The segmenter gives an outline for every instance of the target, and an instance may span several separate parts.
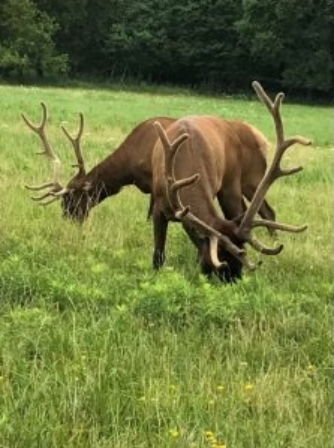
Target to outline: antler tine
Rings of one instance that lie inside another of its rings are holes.
[[[37,134],[40,138],[44,148],[42,151],[37,154],[43,154],[50,158],[51,160],[60,164],[60,160],[59,159],[54,152],[46,136],[45,131],[45,127],[47,120],[47,108],[44,102],[41,102],[42,112],[42,119],[40,124],[38,125],[33,124],[22,112],[21,116],[29,128]]]
[[[252,270],[256,267],[247,260],[245,255],[245,251],[235,245],[225,236],[212,227],[208,225],[191,213],[189,206],[183,205],[179,195],[179,190],[184,187],[195,183],[200,179],[200,175],[197,173],[184,179],[176,180],[174,173],[174,165],[175,157],[181,145],[190,136],[186,133],[182,134],[172,142],[169,141],[167,134],[159,122],[154,123],[161,140],[165,156],[165,174],[167,185],[166,187],[168,200],[176,218],[200,229],[203,233],[209,237],[210,249],[210,255],[212,263],[217,269],[227,264],[218,260],[218,240],[221,241],[225,248],[227,250],[245,266]]]
[[[84,117],[82,113],[79,113],[80,120],[79,127],[76,137],[72,137],[63,125],[61,127],[63,131],[66,136],[70,141],[74,149],[77,160],[78,163],[72,166],[78,167],[79,171],[79,174],[83,174],[83,176],[86,172],[85,165],[84,161],[80,144],[80,141],[83,133],[84,127]]]
[[[254,236],[251,236],[248,242],[253,248],[254,249],[259,252],[266,255],[276,255],[280,253],[283,249],[283,244],[279,244],[278,246],[274,247],[270,247],[266,246],[255,238]]]
[[[42,190],[46,188],[51,187],[54,185],[54,182],[46,182],[46,183],[39,185],[30,185],[32,186],[25,185],[25,189],[26,188],[30,190],[37,191]]]
[[[280,108],[285,96],[283,92],[278,93],[273,103],[262,87],[258,81],[253,81],[252,86],[261,101],[267,108],[273,117],[276,130],[277,140],[280,145],[284,140],[284,129],[282,119],[280,113]]]
[[[45,206],[49,205],[54,202],[58,200],[58,197],[52,197],[50,200],[42,202],[43,201],[39,202],[38,206],[39,205],[41,206]]]
[[[154,124],[156,128],[164,149],[165,161],[165,175],[167,182],[167,194],[171,207],[175,213],[175,217],[182,216],[186,216],[185,211],[189,208],[185,208],[181,202],[179,195],[179,189],[185,186],[191,185],[199,179],[199,174],[196,174],[187,178],[177,181],[175,180],[174,171],[174,160],[177,152],[183,142],[190,137],[185,133],[181,135],[171,143],[165,131],[159,122],[155,122]]]
[[[29,127],[35,132],[39,134],[42,130],[43,132],[47,119],[47,108],[44,102],[41,102],[42,112],[43,113],[41,122],[39,125],[35,125],[24,115],[26,114],[21,113],[21,115],[23,119],[27,125]]]
[[[300,233],[306,230],[308,227],[307,225],[297,226],[295,226],[287,224],[280,223],[273,221],[262,219],[258,220],[253,220],[251,226],[252,228],[259,227],[265,227],[277,230],[290,232],[293,233]]]
[[[265,104],[273,118],[276,132],[276,146],[274,156],[271,165],[260,183],[246,212],[237,231],[237,236],[247,241],[251,240],[250,232],[254,226],[252,222],[261,205],[268,190],[274,181],[280,177],[296,173],[302,170],[302,166],[288,169],[281,168],[280,164],[285,151],[291,146],[297,143],[305,146],[311,144],[311,141],[303,137],[297,136],[285,139],[283,123],[280,111],[280,107],[284,97],[283,93],[278,93],[273,103],[270,99],[258,81],[254,81],[252,85],[260,100]],[[257,223],[257,226],[269,226],[265,219]],[[283,225],[287,231],[291,231],[288,225]],[[283,230],[282,227],[275,227],[278,229]]]
[[[52,180],[48,182],[44,183],[40,185],[24,186],[28,189],[37,191],[42,190],[46,188],[51,188],[47,195],[52,195],[56,192],[65,191],[59,181],[60,175],[60,170],[61,164],[60,160],[53,150],[47,138],[45,131],[45,127],[47,122],[48,114],[47,107],[44,102],[41,102],[42,112],[42,118],[40,123],[36,125],[29,120],[23,112],[21,115],[24,121],[28,127],[40,137],[41,142],[43,146],[43,150],[36,154],[44,155],[49,158],[53,165],[53,169]],[[46,196],[44,195],[41,197],[34,197],[33,199],[38,201],[42,199]]]

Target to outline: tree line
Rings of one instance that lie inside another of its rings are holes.
[[[218,90],[240,89],[248,87],[251,80],[258,79],[276,88],[281,86],[290,91],[325,94],[334,89],[333,66],[333,48],[334,0],[104,0],[2,0],[0,7],[0,78],[7,80],[56,80],[68,77],[93,77],[97,79],[110,80],[128,79],[159,83],[197,86],[204,85]]]

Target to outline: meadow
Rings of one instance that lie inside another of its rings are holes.
[[[279,221],[309,226],[303,234],[278,234],[285,248],[277,257],[261,256],[249,249],[249,259],[264,261],[256,272],[246,273],[238,284],[227,285],[203,277],[197,268],[195,250],[178,224],[170,225],[166,265],[158,274],[151,269],[152,225],[146,218],[149,199],[134,187],[127,187],[95,208],[86,223],[81,227],[63,220],[59,202],[44,208],[34,203],[24,185],[46,181],[52,173],[47,162],[35,154],[40,148],[40,142],[23,123],[19,113],[24,112],[33,120],[39,121],[41,100],[49,107],[48,135],[62,162],[62,178],[65,183],[74,175],[72,150],[59,127],[63,123],[71,131],[77,129],[79,112],[83,112],[86,120],[83,149],[87,164],[91,167],[118,146],[135,125],[146,118],[162,115],[179,117],[190,114],[214,114],[222,117],[243,119],[258,127],[274,142],[273,122],[267,111],[255,97],[205,96],[189,91],[163,88],[130,90],[81,86],[66,88],[11,86],[1,85],[0,95],[0,448],[7,448],[154,448],[324,448],[332,446],[332,341],[333,251],[332,245],[333,113],[329,107],[285,102],[282,111],[287,135],[301,134],[313,140],[312,147],[291,147],[285,158],[285,166],[303,165],[305,170],[294,176],[278,180],[268,194]],[[259,232],[263,240],[271,242],[266,232]]]

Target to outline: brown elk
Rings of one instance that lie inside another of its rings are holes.
[[[279,223],[266,219],[254,219],[263,202],[265,195],[272,184],[279,177],[296,173],[303,168],[282,169],[280,163],[286,149],[295,144],[310,145],[310,141],[302,137],[285,138],[280,109],[284,94],[279,92],[273,103],[256,80],[253,85],[258,96],[268,109],[274,120],[277,140],[273,161],[257,187],[247,210],[244,212],[242,201],[240,160],[242,160],[242,139],[228,121],[218,120],[214,117],[191,116],[180,119],[164,130],[157,121],[155,125],[160,138],[153,149],[152,161],[154,206],[153,210],[154,240],[153,264],[157,269],[163,264],[167,225],[168,221],[180,221],[188,234],[199,250],[202,271],[207,274],[215,273],[224,281],[234,281],[241,276],[243,266],[254,269],[254,265],[248,261],[244,245],[248,243],[261,252],[273,255],[277,254],[283,249],[282,245],[272,248],[265,247],[251,234],[254,227],[263,226],[268,228],[296,232],[304,231],[307,226],[296,227]],[[228,219],[219,214],[214,204],[214,199],[224,196],[229,204],[229,215],[239,219]]]
[[[174,118],[158,117],[146,120],[137,125],[116,150],[95,166],[91,171],[87,172],[85,166],[80,143],[83,131],[84,123],[84,116],[80,113],[80,125],[76,137],[72,137],[63,126],[62,129],[74,148],[77,161],[78,173],[69,181],[65,187],[60,184],[60,170],[61,162],[53,150],[46,135],[47,109],[44,103],[41,103],[42,109],[42,119],[40,124],[35,125],[22,113],[23,118],[28,127],[34,131],[40,138],[43,146],[42,154],[49,158],[53,165],[53,173],[52,180],[37,186],[25,186],[31,190],[41,190],[48,189],[47,193],[37,197],[32,197],[42,205],[47,205],[58,199],[62,200],[63,215],[81,223],[88,216],[90,209],[106,198],[119,192],[123,186],[132,184],[136,186],[144,193],[152,193],[152,177],[151,158],[154,145],[158,137],[152,124],[158,120],[164,129],[178,120]],[[239,163],[240,175],[238,179],[242,193],[247,199],[251,200],[258,185],[263,176],[266,169],[266,156],[267,142],[265,138],[257,129],[250,125],[239,121],[228,121],[229,125],[238,136],[242,147]],[[233,202],[229,193],[229,180],[225,179],[224,184],[218,193],[218,200],[226,217],[231,219],[236,217]],[[275,220],[275,212],[265,200],[259,210],[259,215],[266,219]],[[151,200],[149,216],[153,205]],[[232,178],[231,185],[236,181]],[[226,121],[216,118],[223,123]]]

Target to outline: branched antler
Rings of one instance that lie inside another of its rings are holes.
[[[42,112],[42,119],[39,125],[34,124],[22,113],[21,115],[28,127],[40,137],[44,149],[36,154],[45,155],[52,163],[53,167],[52,180],[39,185],[26,185],[26,188],[30,190],[37,191],[49,188],[49,191],[45,194],[41,196],[35,196],[31,198],[36,201],[41,201],[51,196],[49,201],[40,202],[40,205],[47,205],[53,202],[58,198],[66,193],[67,189],[62,186],[59,182],[61,162],[53,150],[46,136],[45,129],[47,118],[47,108],[45,103],[41,102]]]
[[[71,136],[64,126],[61,126],[61,127],[67,138],[68,138],[72,145],[77,159],[77,164],[73,165],[74,167],[78,167],[79,173],[81,175],[85,175],[86,173],[85,165],[82,153],[80,142],[83,133],[84,127],[84,117],[82,113],[79,114],[80,120],[80,122],[78,131],[76,136],[74,137]]]
[[[244,216],[237,231],[237,236],[243,240],[251,243],[255,241],[251,235],[251,231],[254,227],[263,226],[274,229],[292,232],[300,232],[305,230],[307,226],[302,226],[298,227],[265,220],[253,220],[262,203],[268,190],[275,180],[281,177],[294,174],[302,170],[301,166],[284,170],[280,165],[281,161],[286,150],[293,145],[297,143],[305,146],[311,144],[311,141],[301,136],[297,136],[286,139],[284,135],[284,129],[280,109],[284,97],[284,93],[279,93],[273,103],[270,99],[260,84],[255,80],[252,85],[259,98],[266,106],[273,118],[276,132],[276,146],[274,156],[271,165],[260,183]],[[283,246],[268,250],[279,253]],[[262,244],[258,242],[254,247],[259,250]],[[267,252],[261,249],[263,253]]]

